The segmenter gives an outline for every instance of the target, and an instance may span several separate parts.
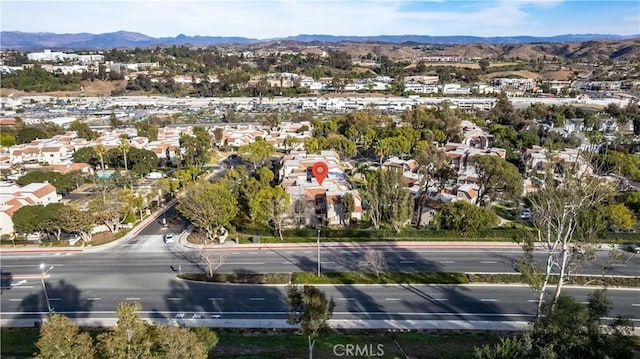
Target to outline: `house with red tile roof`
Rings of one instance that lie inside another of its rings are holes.
[[[8,182],[0,182],[0,235],[9,234],[14,231],[12,217],[13,215],[20,207],[28,205],[46,205],[52,203],[57,203],[61,201],[61,196],[57,194],[55,187],[48,183],[32,183],[26,186],[21,187],[14,183]]]
[[[361,220],[363,213],[361,196],[342,169],[338,155],[333,151],[323,151],[319,154],[308,154],[304,152],[296,152],[283,156],[279,174],[282,186],[291,197],[293,225],[305,227],[315,227],[319,225],[338,226],[347,225],[351,219]],[[315,162],[323,162],[327,164],[328,170],[327,176],[321,184],[315,179],[311,172],[311,168]],[[345,211],[343,200],[347,192],[353,196],[355,208],[350,214]]]

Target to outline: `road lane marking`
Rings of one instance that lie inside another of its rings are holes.
[[[10,299],[10,301],[15,302],[21,301],[23,299],[18,299],[12,298],[14,299]]]
[[[638,304],[634,303],[633,305],[632,303],[632,306],[636,306],[640,307],[640,304]]]
[[[481,299],[482,302],[496,302],[499,300],[495,299]]]
[[[304,254],[309,254],[313,252],[310,251],[303,251]]]
[[[251,300],[249,301],[263,301],[266,299],[262,297],[253,297],[249,299]]]
[[[284,261],[280,263],[283,264],[295,265],[295,264],[289,261]]]
[[[266,263],[262,262],[225,262],[227,263],[223,263],[223,265],[263,265]]]
[[[49,301],[60,301],[63,299],[59,298],[49,298]]]
[[[224,299],[220,297],[215,297],[217,298],[208,298],[208,300],[215,301],[220,301]]]
[[[440,301],[448,301],[448,299],[444,298],[436,298],[433,300]]]
[[[439,263],[446,264],[451,264],[456,262],[453,261],[439,261]]]
[[[286,251],[287,254],[295,254],[295,252],[293,251]]]
[[[482,264],[495,264],[498,262],[494,261],[481,261]]]
[[[400,301],[403,299],[399,298],[385,298],[386,301]]]
[[[38,266],[34,265],[19,265],[15,264],[17,265],[3,265],[2,268],[10,268],[27,267],[31,267],[35,268]],[[62,264],[51,264],[47,266],[60,267],[65,266]],[[38,276],[40,276],[39,274]]]
[[[528,302],[532,303],[536,303],[539,301],[534,299],[530,299],[526,301],[528,301]]]
[[[101,298],[91,297],[92,298],[87,298],[88,300],[93,301],[97,301],[101,300]]]
[[[182,300],[182,298],[172,297],[168,298],[167,299],[167,300],[174,301],[178,301]]]
[[[416,262],[413,260],[401,260],[400,263],[403,264],[412,264]]]
[[[140,298],[138,297],[130,297],[125,299],[125,300],[131,301],[140,300]]]
[[[356,299],[354,298],[348,297],[350,298],[338,298],[338,301],[352,301]]]
[[[323,261],[320,263],[327,264],[335,264],[335,262],[333,261]]]

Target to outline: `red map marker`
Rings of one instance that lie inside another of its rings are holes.
[[[321,185],[328,174],[328,167],[326,163],[324,162],[317,162],[313,164],[312,168],[312,172],[314,176],[320,185]]]

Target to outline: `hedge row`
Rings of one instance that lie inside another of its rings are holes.
[[[479,240],[511,242],[522,237],[522,232],[518,229],[493,229],[472,235],[468,234],[461,234],[455,231],[439,230],[405,230],[398,233],[392,230],[358,229],[324,229],[320,231],[320,240],[337,242],[344,241],[419,241],[423,240],[438,241],[448,241],[452,240],[461,241],[475,241]],[[284,242],[293,242],[297,243],[312,242],[317,241],[318,231],[311,229],[289,229],[283,231]],[[237,232],[246,237],[251,237],[247,240],[251,242],[253,238],[260,237],[262,242],[281,242],[275,238],[273,231],[267,228],[239,227]],[[621,233],[607,232],[600,242],[613,243],[633,241],[640,241],[640,233]]]

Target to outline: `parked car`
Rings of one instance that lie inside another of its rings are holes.
[[[639,254],[640,254],[640,245],[636,244],[627,244],[622,247],[625,251],[634,253]]]
[[[523,220],[530,220],[532,217],[532,212],[528,209],[524,209],[521,213],[520,218]]]
[[[168,233],[164,235],[164,242],[167,243],[173,243],[175,239],[174,240],[175,236],[173,233]]]

